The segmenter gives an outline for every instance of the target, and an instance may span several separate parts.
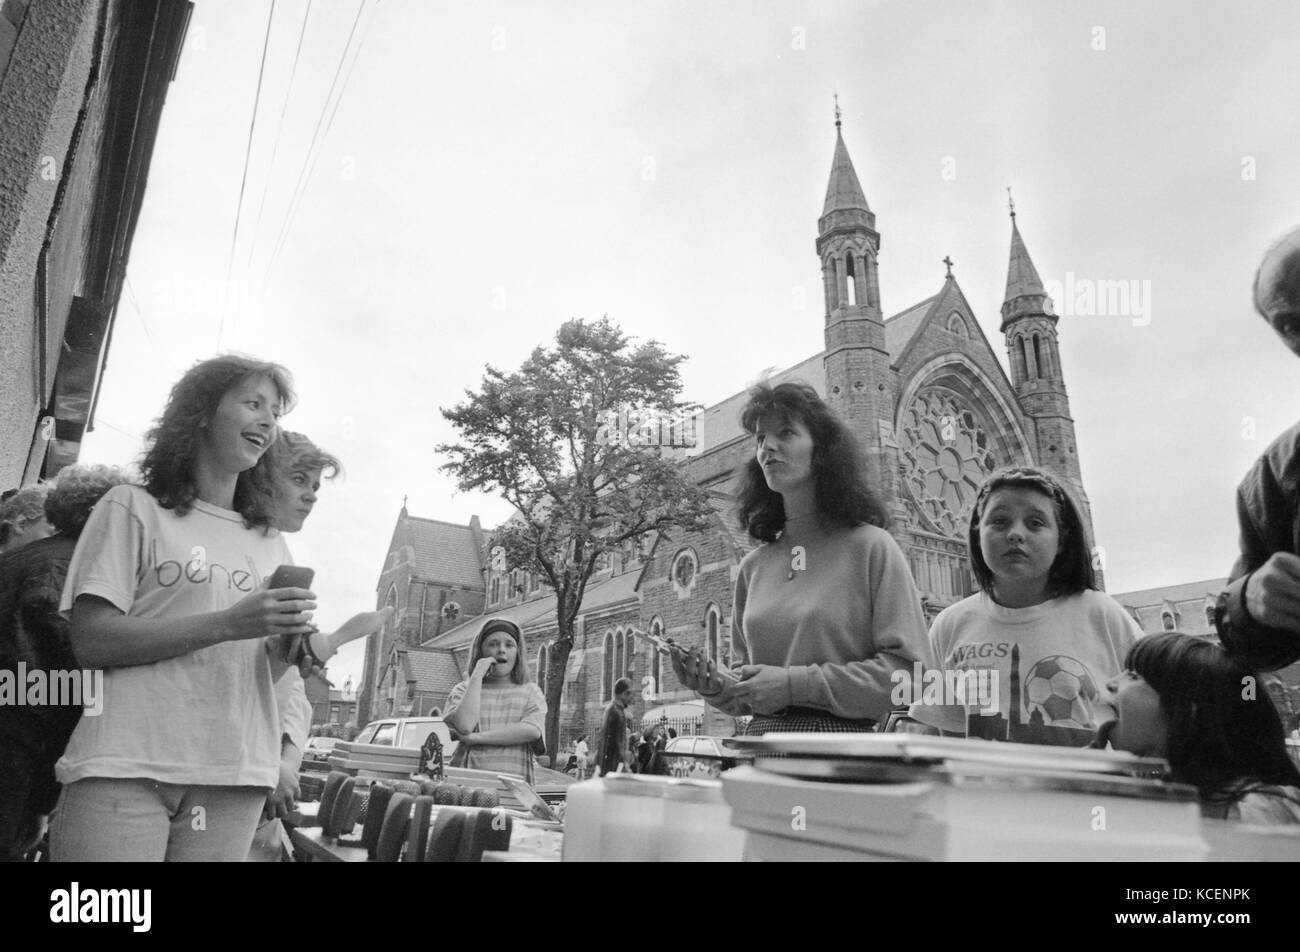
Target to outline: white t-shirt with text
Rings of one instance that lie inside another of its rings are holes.
[[[278,776],[281,728],[268,656],[261,638],[226,642],[150,664],[109,668],[104,673],[103,713],[81,719],[56,770],[59,781],[69,783],[90,777],[140,778],[185,785],[275,787]],[[258,588],[277,566],[293,562],[283,539],[275,530],[247,529],[240,514],[198,501],[184,517],[164,508],[140,486],[121,486],[111,489],[96,506],[80,538],[69,571],[60,607],[66,614],[80,595],[92,595],[106,600],[133,618],[185,617],[225,610]]]

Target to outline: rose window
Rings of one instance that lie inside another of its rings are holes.
[[[920,393],[903,415],[899,432],[901,476],[925,527],[946,536],[964,536],[972,507],[980,486],[996,468],[987,433],[973,413],[960,404],[954,395],[946,391],[931,389]]]

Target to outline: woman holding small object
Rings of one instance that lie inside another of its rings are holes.
[[[143,485],[113,487],[92,511],[73,555],[60,609],[70,613],[72,649],[81,667],[104,670],[100,714],[81,718],[55,771],[65,788],[51,823],[51,853],[56,861],[244,860],[267,795],[277,784],[280,729],[273,687],[286,665],[270,653],[284,637],[308,633],[315,601],[312,591],[295,587],[269,589],[266,582],[278,566],[292,564],[288,548],[263,511],[248,474],[278,435],[278,417],[294,400],[287,370],[279,366],[229,354],[199,363],[176,384],[156,426],[151,430],[141,467]]]
[[[754,387],[742,415],[741,425],[754,438],[754,457],[745,465],[739,490],[738,516],[752,537],[763,544],[743,559],[735,586],[732,629],[736,666],[722,673],[699,649],[673,648],[670,655],[678,679],[719,709],[734,715],[755,714],[745,733],[753,736],[773,731],[868,732],[891,711],[896,671],[911,673],[914,662],[928,660],[926,626],[920,599],[903,554],[886,530],[887,514],[866,483],[864,467],[851,434],[811,386],[787,383]]]
[[[444,719],[455,731],[460,745],[452,759],[452,766],[510,774],[524,778],[530,785],[534,779],[533,748],[543,738],[547,706],[540,688],[529,679],[524,639],[520,628],[512,621],[496,618],[485,621],[470,648],[470,677],[455,686],[449,695]]]

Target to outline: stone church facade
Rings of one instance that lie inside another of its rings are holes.
[[[1038,465],[1057,476],[1079,505],[1092,547],[1091,515],[1080,469],[1052,304],[1027,250],[1012,209],[1008,275],[1000,328],[1011,374],[1005,372],[950,268],[934,295],[888,318],[881,309],[878,261],[882,237],[853,166],[837,119],[833,161],[815,245],[823,276],[825,350],[772,376],[772,383],[796,381],[812,385],[855,432],[865,451],[870,480],[892,516],[891,530],[907,558],[930,617],[976,590],[966,551],[965,528],[980,483],[996,469],[1013,464]],[[754,545],[731,512],[730,488],[737,468],[752,454],[752,441],[738,426],[746,395],[743,391],[699,413],[700,444],[680,462],[714,500],[715,517],[710,531],[663,536],[609,561],[589,584],[573,652],[565,671],[550,671],[547,644],[555,638],[554,601],[546,587],[515,569],[496,570],[482,546],[459,567],[443,566],[441,579],[427,581],[441,594],[457,579],[462,607],[482,606],[452,625],[413,601],[420,587],[390,577],[403,562],[400,552],[390,551],[377,602],[398,607],[398,621],[372,645],[359,695],[373,717],[414,707],[416,697],[437,698],[433,675],[421,682],[409,659],[432,652],[442,666],[441,685],[465,670],[469,645],[485,614],[503,614],[522,625],[535,678],[565,678],[561,744],[595,732],[616,678],[629,675],[641,691],[634,718],[692,700],[640,634],[656,630],[725,662],[731,654],[731,596],[740,561]],[[414,549],[431,547],[429,520],[413,519],[403,509],[393,540]],[[483,533],[457,526],[470,539]],[[402,692],[400,677],[415,677]]]

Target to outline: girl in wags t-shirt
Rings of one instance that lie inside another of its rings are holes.
[[[316,596],[306,589],[265,587],[276,567],[293,562],[250,482],[249,473],[278,435],[278,416],[293,400],[289,374],[279,366],[229,354],[199,363],[180,379],[149,438],[141,466],[143,486],[116,486],[95,506],[74,552],[60,608],[71,617],[73,650],[82,667],[104,669],[102,714],[82,717],[55,771],[65,787],[51,824],[51,855],[57,861],[244,860],[267,795],[277,785],[280,731],[273,685],[286,667],[267,650],[285,635],[307,634]]]
[[[1041,470],[1025,467],[996,472],[981,488],[971,515],[969,542],[973,570],[982,591],[946,608],[935,620],[930,632],[932,655],[939,665],[938,678],[929,671],[923,685],[914,686],[910,714],[915,720],[948,733],[993,740],[1081,747],[1088,745],[1105,714],[1104,685],[1123,670],[1123,660],[1142,631],[1118,603],[1098,590],[1079,510],[1059,482]]]

